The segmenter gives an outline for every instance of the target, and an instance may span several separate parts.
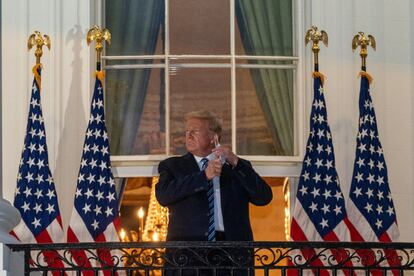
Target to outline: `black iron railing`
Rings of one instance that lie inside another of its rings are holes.
[[[157,243],[108,243],[16,244],[8,246],[14,251],[24,251],[25,275],[29,275],[33,272],[37,271],[47,275],[65,275],[65,272],[75,271],[78,276],[83,272],[92,275],[101,275],[101,271],[105,271],[109,275],[231,275],[239,276],[244,275],[305,275],[311,272],[316,275],[405,275],[414,275],[414,243],[379,243],[315,242],[163,242]],[[57,259],[64,263],[64,268],[55,268],[53,264]],[[86,252],[86,259],[78,254],[80,252]],[[53,256],[54,260],[49,259]]]

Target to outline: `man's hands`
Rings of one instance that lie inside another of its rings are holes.
[[[216,158],[216,159],[208,161],[208,165],[205,170],[206,178],[207,176],[208,180],[212,180],[214,177],[219,176],[220,176],[222,167],[221,160],[218,158]]]
[[[205,170],[206,177],[210,180],[217,176],[220,176],[222,168],[222,164],[223,165],[221,161],[222,157],[229,163],[234,167],[237,165],[238,161],[238,157],[228,148],[220,146],[217,147],[213,149],[213,153],[215,154],[216,158],[213,160],[208,161],[208,164]]]
[[[236,166],[238,162],[238,158],[229,148],[221,146],[220,146],[213,149],[213,153],[217,156],[218,159],[221,156],[223,156],[225,160],[229,163],[234,167]]]

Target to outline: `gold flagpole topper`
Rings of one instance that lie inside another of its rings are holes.
[[[371,46],[375,51],[376,49],[376,43],[375,38],[371,35],[366,36],[365,33],[360,31],[354,37],[352,41],[352,50],[355,51],[355,49],[359,46],[361,47],[360,54],[362,61],[362,63],[361,67],[362,71],[366,71],[366,58],[368,54],[367,51],[367,46]]]
[[[88,47],[93,40],[96,40],[95,47],[97,54],[97,61],[96,59],[97,65],[97,70],[99,71],[101,70],[100,65],[101,53],[103,49],[103,43],[106,41],[109,45],[111,41],[111,35],[108,29],[104,28],[105,29],[102,29],[98,26],[96,25],[93,27],[88,31],[86,39]]]
[[[313,26],[306,32],[305,39],[305,45],[307,45],[309,41],[313,41],[312,50],[314,54],[314,67],[316,72],[320,71],[319,70],[318,57],[319,50],[320,51],[319,43],[321,40],[326,47],[328,46],[328,37],[327,33],[323,30],[318,30],[317,26]]]
[[[34,33],[30,35],[28,41],[27,45],[29,50],[34,46],[36,46],[35,54],[36,60],[36,64],[40,64],[40,59],[43,54],[42,46],[46,46],[50,51],[51,46],[51,42],[49,36],[47,35],[43,35],[38,31],[34,31]]]

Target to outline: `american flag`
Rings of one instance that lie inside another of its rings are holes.
[[[45,128],[41,105],[41,63],[33,67],[34,78],[32,87],[26,134],[17,177],[17,187],[15,192],[14,205],[20,212],[22,219],[11,233],[19,240],[26,243],[54,243],[63,242],[63,232],[61,219],[56,191],[53,179],[49,167]],[[56,253],[47,251],[43,254],[48,265],[52,267],[63,267],[62,263],[57,257]]]
[[[349,240],[349,231],[345,223],[347,216],[345,206],[344,198],[340,188],[337,172],[335,168],[335,163],[334,152],[331,133],[327,119],[327,113],[321,76],[316,75],[314,78],[314,98],[310,118],[310,133],[308,139],[307,146],[299,182],[291,225],[291,239],[294,241],[345,241]],[[314,250],[302,250],[301,253],[306,260],[318,253]],[[311,264],[315,266],[324,266],[324,260],[317,259]],[[344,253],[339,250],[332,250],[332,254],[341,259],[340,254]]]
[[[78,176],[73,209],[67,235],[68,242],[100,242],[119,241],[118,230],[120,223],[118,209],[118,201],[115,187],[115,183],[111,168],[109,149],[109,143],[107,131],[105,124],[103,88],[102,86],[103,72],[99,71],[96,75],[96,79],[94,91],[92,99],[89,123],[87,128],[79,172]],[[83,267],[90,267],[92,264],[87,259],[89,253],[80,250],[71,252]],[[98,250],[97,253],[105,263],[100,265],[112,265],[109,252],[105,250]],[[92,271],[88,272],[93,275]],[[84,272],[85,275],[89,274]]]
[[[387,169],[381,144],[379,138],[374,108],[370,94],[369,81],[368,77],[366,73],[361,73],[361,80],[359,107],[360,112],[359,121],[359,128],[356,142],[356,151],[353,175],[352,180],[347,207],[349,218],[355,228],[351,228],[351,241],[388,242],[393,242],[398,240],[399,234],[394,206],[388,181]],[[385,251],[388,257],[388,263],[399,265],[399,261],[395,251]]]

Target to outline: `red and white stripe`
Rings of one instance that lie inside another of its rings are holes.
[[[14,229],[11,233],[17,239],[22,242],[27,243],[37,243],[41,244],[56,243],[62,243],[64,235],[62,225],[61,218],[59,215],[46,229],[41,232],[36,236],[34,236],[30,229],[29,229],[26,224],[22,219],[20,222]],[[43,258],[38,258],[36,251],[32,253],[32,258],[36,260],[41,265],[47,265],[53,268],[63,268],[64,266],[63,262],[61,261],[57,252],[53,251],[43,251],[42,253],[48,263],[43,262]],[[58,272],[54,272],[53,275],[60,275]]]
[[[75,207],[73,209],[72,214],[67,234],[67,240],[69,243],[90,242],[115,242],[119,241],[118,231],[120,223],[119,216],[104,230],[102,234],[98,236],[96,240],[91,236],[82,218],[79,214]],[[93,253],[82,250],[72,250],[71,252],[77,265],[85,268],[92,267],[101,266],[102,263],[98,262],[90,263],[90,258],[94,258],[93,254],[96,254],[96,256],[101,256],[98,258],[106,263],[106,264],[111,266],[114,265],[113,261],[111,257],[111,251],[107,249],[99,249]],[[90,271],[83,271],[83,275],[95,275],[91,269]],[[104,271],[104,275],[111,275],[109,271]]]
[[[350,237],[349,231],[346,223],[342,221],[325,237],[320,236],[317,230],[305,211],[299,200],[296,200],[295,213],[293,216],[291,223],[291,241],[313,241],[317,242],[328,241],[336,242],[343,241],[348,241]],[[305,249],[300,252],[296,251],[290,256],[296,256],[301,255],[306,261],[318,254],[318,249],[310,249]],[[347,252],[341,249],[330,249],[330,254],[340,260],[349,255]],[[317,258],[310,265],[318,267],[331,266],[326,259]],[[318,275],[330,275],[332,271],[320,270]],[[349,261],[343,265],[347,267],[353,267],[353,263]],[[298,275],[297,270],[290,271],[288,275]],[[343,270],[344,275],[349,275],[349,270]]]
[[[349,220],[353,227],[350,227],[351,241],[360,242],[394,242],[398,240],[399,236],[399,229],[395,221],[386,232],[378,238],[368,222],[365,218],[360,212],[352,200],[349,200],[347,204],[347,209]],[[383,250],[387,257],[388,255],[387,261],[383,266],[400,266],[401,263],[395,250]],[[394,275],[398,275],[397,271],[393,271]],[[371,254],[375,254],[373,250]]]

